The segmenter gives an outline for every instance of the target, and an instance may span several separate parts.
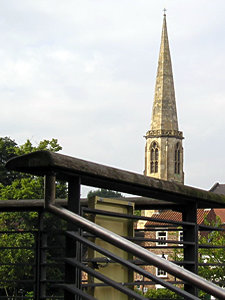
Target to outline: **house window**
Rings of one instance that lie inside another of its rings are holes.
[[[182,242],[183,242],[183,231],[179,231],[179,233],[178,240]],[[179,244],[181,246],[184,244],[181,244],[183,243]]]
[[[174,170],[175,174],[180,174],[181,164],[180,165],[181,161],[181,154],[180,145],[178,142],[175,147],[174,158]]]
[[[167,243],[163,241],[167,240],[167,231],[157,231],[156,234],[156,239],[160,240],[155,244],[158,246],[167,246]]]
[[[183,241],[183,231],[179,231],[179,241]]]
[[[157,143],[155,142],[154,141],[151,145],[150,152],[150,173],[158,173],[158,168],[159,152],[159,148]]]
[[[157,277],[167,277],[167,272],[161,269],[157,268],[157,275],[156,273]]]
[[[159,277],[165,277],[163,278],[167,277],[167,272],[166,271],[159,268],[156,268],[156,276]],[[168,257],[168,255],[167,255],[161,254],[163,255],[157,255],[165,259],[169,258]]]

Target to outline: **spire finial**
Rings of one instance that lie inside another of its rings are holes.
[[[168,11],[164,8],[163,10],[164,14],[163,14],[165,18],[166,14],[166,11]]]

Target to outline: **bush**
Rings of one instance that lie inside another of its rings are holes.
[[[145,297],[151,299],[182,299],[184,298],[171,291],[167,289],[163,288],[160,289],[150,289],[145,293]]]

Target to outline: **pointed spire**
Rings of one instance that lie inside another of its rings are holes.
[[[157,75],[155,89],[155,94],[152,113],[151,126],[151,130],[158,130],[162,131],[167,130],[178,131],[178,126],[176,106],[173,76],[171,60],[169,46],[167,30],[166,17],[165,11],[164,9],[163,26],[162,31],[160,51],[158,65]]]

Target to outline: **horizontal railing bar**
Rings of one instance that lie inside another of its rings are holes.
[[[35,266],[34,262],[33,264],[29,263],[0,263],[0,266],[33,266],[31,267]]]
[[[193,261],[170,261],[173,263],[179,265],[185,265],[190,264],[188,265],[193,265],[196,263]]]
[[[30,212],[34,211],[35,212],[42,211],[44,208],[44,199],[23,199],[15,200],[12,199],[8,200],[0,200],[0,212],[11,211]],[[65,199],[56,199],[56,202],[58,205],[67,206],[67,200]]]
[[[194,242],[182,241],[170,240],[154,239],[149,238],[135,237],[124,237],[131,241],[148,242],[148,241],[151,242],[160,242],[162,244],[166,243],[171,244],[178,244],[191,245],[195,245],[195,243]],[[167,245],[163,246],[166,247],[166,246]]]
[[[62,247],[56,246],[58,247],[52,246],[41,246],[43,247],[39,247],[43,250],[47,250],[56,249],[60,249],[64,250],[65,248],[66,247]]]
[[[206,291],[212,295],[220,298],[225,300],[224,290],[208,281],[195,274],[176,265],[164,259],[137,245],[106,229],[82,217],[63,208],[54,205],[48,204],[47,209],[51,212],[67,220],[75,223],[79,226],[97,235],[101,238],[140,258],[164,270],[181,279],[186,281],[202,290]]]
[[[201,248],[207,248],[216,249],[220,249],[221,247],[221,249],[225,248],[225,245],[213,245],[203,244],[199,244],[198,247]]]
[[[62,261],[64,257],[63,256],[59,257],[52,257],[51,255],[51,260],[56,261],[62,262],[60,261]]]
[[[190,296],[190,294],[185,291],[182,290],[175,286],[174,286],[168,282],[161,279],[141,268],[129,261],[117,256],[109,251],[103,248],[73,232],[67,232],[67,233],[70,237],[74,238],[79,241],[94,249],[100,253],[107,256],[111,258],[115,261],[120,263],[125,266],[142,275],[146,278],[148,278],[152,280],[156,283],[160,284],[169,289],[183,296]]]
[[[143,248],[148,249],[183,249],[187,246],[182,247],[184,246],[165,246],[167,247],[163,246],[146,246],[148,245],[144,246],[146,245],[142,246]]]
[[[70,258],[66,258],[65,261],[66,262],[71,265],[75,266],[89,274],[104,282],[104,283],[108,284],[116,289],[129,296],[135,299],[143,300],[147,300],[143,296],[139,295],[130,289],[115,281],[92,269],[89,267],[85,266],[74,259]]]
[[[139,220],[143,220],[150,221],[158,223],[165,223],[172,224],[180,226],[195,226],[195,223],[191,222],[184,222],[178,221],[168,220],[157,218],[146,217],[142,216],[130,215],[119,213],[106,211],[102,210],[95,209],[83,208],[84,212],[92,213],[100,215],[117,217],[129,219]]]
[[[124,285],[129,286],[146,285],[144,286],[149,285],[155,285],[155,282],[149,281],[141,281],[137,280],[133,282],[124,283]],[[82,284],[82,288],[93,287],[108,286],[107,284],[101,283],[88,283],[86,284]],[[168,283],[173,284],[185,284],[185,282],[181,281],[167,281]]]
[[[155,225],[153,228],[149,229],[144,228],[142,229],[134,229],[135,232],[148,232],[157,231],[161,230],[159,228],[155,228]],[[163,229],[163,231],[167,231],[168,232],[173,231],[171,232],[175,231],[179,232],[180,231],[185,231],[185,229],[177,228],[170,228],[168,229]]]
[[[20,249],[29,250],[34,250],[35,248],[35,246],[31,247],[28,247],[24,246],[22,247],[0,247],[0,250],[22,250]]]
[[[47,299],[48,300],[52,299],[55,300],[53,299],[59,300],[60,299],[64,299],[64,297],[62,296],[42,296],[41,299]],[[33,297],[32,298],[33,300]]]
[[[55,280],[43,279],[39,281],[42,283],[52,283],[59,284],[64,283],[64,280]]]
[[[112,260],[107,260],[103,258],[95,258],[93,259],[87,259],[83,260],[83,263],[91,262],[100,263],[113,263],[116,261]],[[178,265],[185,265],[189,264],[192,265],[196,263],[193,261],[170,261]],[[145,262],[140,260],[130,260],[128,261],[136,265],[148,266],[149,265]],[[225,265],[225,264],[221,264],[217,263],[218,264],[205,264],[208,265]],[[204,262],[203,264],[200,265],[204,265]]]
[[[163,224],[159,224],[157,228],[159,229],[163,229],[162,228],[166,231],[167,228],[171,229],[172,231],[174,227],[174,225],[168,225],[170,224],[165,225]],[[156,228],[156,227],[156,225],[150,225],[148,224],[144,226],[147,227],[143,230],[150,231],[151,231],[152,228]],[[184,230],[185,229],[181,228],[180,231]],[[149,227],[150,229],[150,230],[148,229]]]
[[[82,299],[91,300],[97,300],[97,299],[88,294],[77,288],[74,285],[70,284],[58,284],[56,285],[55,286],[55,287],[63,289],[65,289],[71,293],[75,295],[78,295],[82,297]]]
[[[198,263],[198,266],[225,266],[225,263]]]
[[[133,241],[136,243],[149,242],[159,243],[158,242],[162,245],[157,245],[156,248],[161,248],[159,247],[166,248],[169,246],[165,245],[163,247],[163,244],[169,243],[167,244],[190,245],[195,245],[195,243],[194,242],[184,241],[169,240],[155,239],[150,238],[136,237],[132,237],[122,236],[128,240]],[[85,234],[84,236],[90,238],[96,238],[96,236],[94,235],[89,234]]]
[[[49,299],[47,300],[54,299],[58,300],[60,299],[64,299],[64,297],[62,296],[43,296],[45,297],[41,297],[41,299]],[[32,300],[35,298],[32,296],[13,296],[13,299],[21,299],[23,300],[28,299],[32,299]],[[9,296],[1,296],[1,300],[4,299],[9,300]]]
[[[196,263],[193,261],[170,261],[173,263],[179,265],[185,265],[190,264],[188,265],[193,265]],[[130,260],[128,261],[136,265],[141,266],[139,265],[143,266],[147,266],[150,265],[145,262],[140,260]],[[87,259],[83,261],[83,263],[90,262],[103,263],[103,262],[105,263],[106,261],[98,259]],[[106,262],[108,263],[114,263],[114,261],[113,260],[109,260],[109,261]],[[210,265],[223,265],[225,264],[221,264],[217,263],[219,264],[207,264]],[[205,265],[203,264],[205,263],[201,264],[201,265]]]
[[[0,280],[1,285],[3,283],[35,283],[35,280],[28,279],[26,280]]]
[[[170,261],[173,263],[179,265],[185,265],[190,264],[188,265],[193,265],[196,263],[193,261]],[[136,261],[136,262],[134,261],[130,261],[133,263],[137,265],[147,266],[150,265],[145,262],[141,261]]]
[[[82,184],[96,187],[105,188],[140,196],[179,203],[186,202],[186,204],[198,201],[199,205],[204,205],[207,207],[225,207],[225,197],[214,193],[191,187],[185,185],[158,179],[139,174],[118,169],[60,154],[47,151],[38,151],[28,154],[13,158],[7,162],[6,167],[7,169],[31,174],[44,176],[51,172],[55,172],[57,179],[68,180],[73,177],[79,176]]]
[[[62,263],[49,263],[45,262],[47,263],[41,263],[41,266],[53,267],[60,266],[64,266],[64,264]]]
[[[38,233],[38,230],[34,230],[30,231],[26,230],[21,230],[17,229],[19,230],[9,231],[0,231],[0,234],[25,234],[29,233],[34,234],[34,235]]]
[[[44,231],[40,231],[45,234],[49,234],[49,231],[52,235],[56,235],[63,236],[65,232],[65,230],[52,230],[48,231],[46,230],[42,230]]]
[[[225,231],[225,228],[216,227],[212,226],[204,225],[198,225],[200,231]]]

